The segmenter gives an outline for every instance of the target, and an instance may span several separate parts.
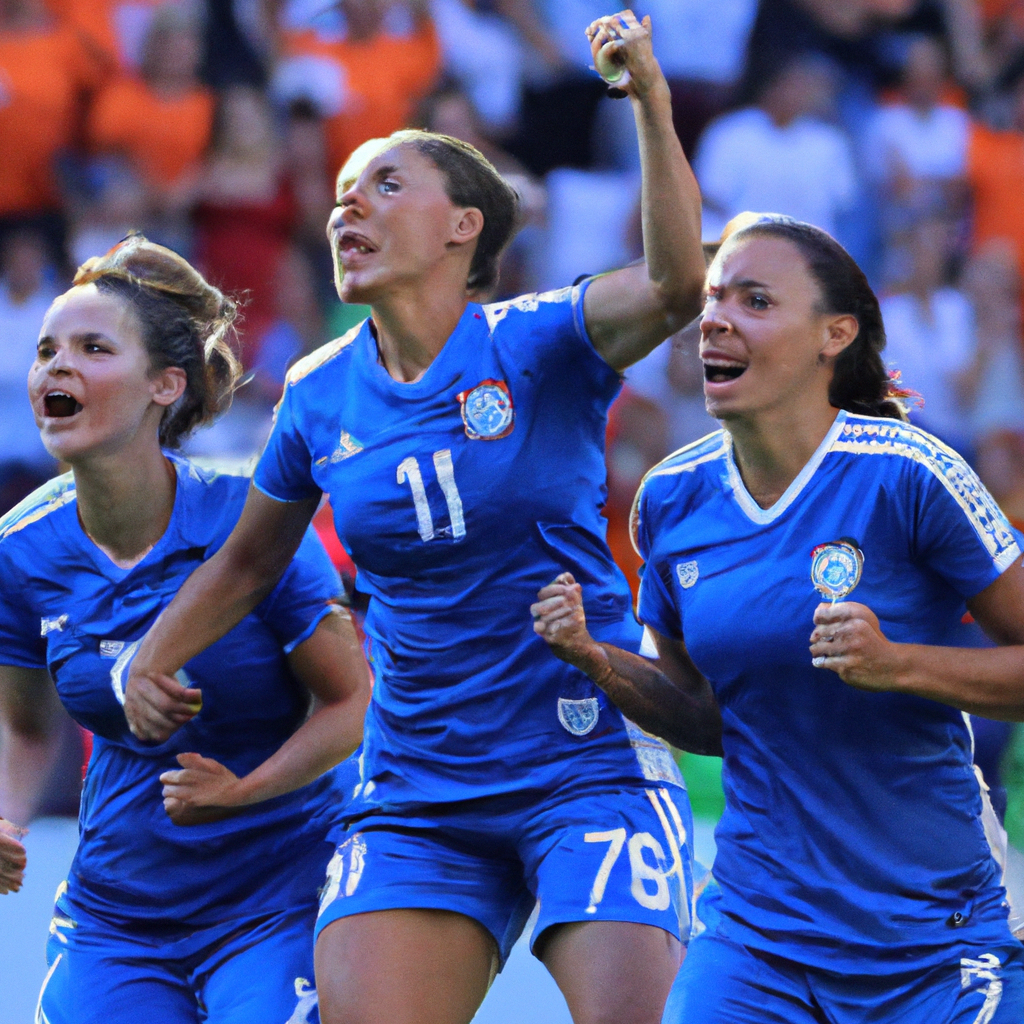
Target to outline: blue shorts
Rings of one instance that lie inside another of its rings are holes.
[[[952,953],[950,964],[892,975],[843,975],[804,967],[794,962],[745,947],[711,930],[693,939],[666,1006],[662,1024],[908,1024],[1019,1024],[1024,1018],[1024,946],[1010,938],[1004,946]]]
[[[339,918],[372,911],[407,908],[457,911],[478,921],[495,937],[502,965],[538,901],[539,911],[533,943],[551,926],[568,922],[621,921],[654,925],[687,942],[692,914],[691,814],[685,790],[671,786],[649,786],[639,783],[627,787],[576,786],[537,799],[518,794],[429,807],[429,817],[372,813],[352,824],[328,866],[316,934]]]
[[[142,1019],[162,1024],[286,1024],[317,1024],[319,1018],[313,968],[314,907],[236,919],[228,923],[201,928],[178,925],[141,925],[137,928],[116,927],[91,915],[69,900],[60,886],[47,944],[48,969],[40,995],[39,1024],[135,1024]]]

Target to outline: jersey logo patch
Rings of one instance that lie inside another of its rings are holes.
[[[286,1024],[309,1024],[311,1014],[318,1004],[316,988],[305,978],[299,977],[294,980],[295,993],[298,1001],[296,1008]]]
[[[584,736],[594,729],[599,717],[599,707],[597,698],[592,697],[578,700],[563,698],[558,698],[558,717],[561,724],[567,731],[576,736]]]
[[[496,440],[509,436],[514,426],[514,411],[512,399],[506,381],[487,379],[470,390],[459,393],[455,399],[461,403],[461,413],[465,426],[465,434],[471,439]]]
[[[676,567],[676,573],[680,584],[684,589],[688,589],[694,586],[698,579],[699,575],[698,563],[694,560],[682,563],[678,563]]]
[[[327,907],[340,897],[351,896],[355,891],[361,879],[365,866],[367,851],[366,841],[362,833],[357,833],[337,847],[327,868],[325,884],[321,891],[319,907],[319,914],[323,914]]]
[[[111,640],[108,639],[99,641],[99,654],[102,659],[116,659],[123,649],[125,645],[124,641]]]
[[[349,433],[346,430],[342,429],[340,434],[339,445],[332,454],[330,458],[331,463],[336,463],[344,460],[360,452],[364,449],[364,445],[357,440]]]
[[[57,617],[41,617],[40,635],[44,637],[53,632],[62,632],[69,621],[69,614],[64,614]]]

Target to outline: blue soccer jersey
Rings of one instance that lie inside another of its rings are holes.
[[[774,506],[763,510],[751,498],[736,468],[728,434],[720,431],[671,456],[648,474],[638,496],[634,519],[635,538],[646,563],[638,606],[642,621],[669,638],[683,639],[694,662],[710,681],[722,709],[726,810],[716,832],[717,928],[731,940],[834,972],[885,972],[947,961],[951,946],[1005,942],[1009,934],[1001,872],[986,841],[969,725],[961,711],[916,696],[865,692],[846,685],[833,672],[813,668],[808,647],[814,609],[822,599],[810,582],[812,551],[817,545],[850,537],[864,552],[862,579],[848,599],[870,607],[890,641],[966,647],[965,604],[1022,556],[1014,531],[961,457],[927,434],[904,423],[841,412],[814,456]]]
[[[546,790],[579,777],[626,781],[676,782],[680,777],[665,747],[628,723],[583,673],[558,661],[532,629],[529,610],[539,588],[567,569],[583,584],[591,629],[598,638],[635,650],[641,640],[626,581],[609,554],[601,509],[605,495],[604,438],[607,410],[622,381],[594,350],[582,319],[585,285],[493,305],[470,304],[447,343],[419,381],[397,383],[380,363],[369,321],[300,362],[291,370],[270,440],[254,475],[255,486],[281,502],[329,493],[339,536],[359,570],[359,587],[371,596],[366,626],[376,681],[364,737],[363,780],[352,810],[356,813],[467,799],[537,787]]]
[[[174,825],[163,809],[159,774],[177,766],[176,754],[190,750],[218,760],[242,776],[272,755],[305,718],[309,695],[288,671],[285,653],[310,636],[340,590],[340,583],[319,542],[310,533],[276,589],[231,632],[185,665],[184,674],[203,691],[203,711],[161,745],[142,743],[130,733],[122,707],[128,665],[138,643],[190,573],[221,545],[238,518],[249,484],[244,477],[214,474],[173,457],[178,480],[171,520],[162,538],[133,569],[119,569],[87,536],[78,522],[75,485],[70,474],[49,482],[0,521],[0,664],[48,669],[72,718],[96,735],[81,802],[80,843],[68,880],[68,896],[77,904],[110,919],[156,919],[206,924],[231,916],[290,909],[312,902],[331,851],[325,841],[346,795],[333,772],[299,790],[244,809],[221,822],[185,827]]]

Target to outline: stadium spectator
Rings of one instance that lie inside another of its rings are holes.
[[[711,4],[706,0],[643,0],[641,11],[650,14],[658,28],[654,42],[656,54],[669,82],[672,92],[674,122],[685,152],[692,157],[701,133],[710,121],[719,115],[733,102],[735,91],[743,72],[747,44],[758,6],[757,0],[719,0]]]
[[[440,39],[446,71],[462,85],[489,131],[500,135],[511,129],[517,119],[524,68],[524,44],[514,27],[479,0],[431,0],[431,11]]]
[[[171,6],[197,17],[201,12],[204,0],[50,0],[50,7],[84,37],[92,48],[100,53],[109,66],[125,73],[139,73],[145,61],[146,38],[159,9]]]
[[[342,0],[313,20],[303,20],[286,5],[282,43],[285,57],[275,82],[278,95],[290,100],[305,95],[319,105],[326,116],[330,167],[337,169],[358,145],[370,138],[385,136],[407,124],[419,99],[428,92],[441,70],[441,51],[426,0],[407,0],[399,4],[387,4],[380,0]]]
[[[42,318],[58,290],[47,279],[47,257],[45,240],[40,233],[23,229],[7,235],[0,251],[0,407],[3,411],[0,421],[0,515],[47,479],[55,465],[40,441],[26,392],[28,371],[35,359],[36,345]]]
[[[786,214],[836,233],[840,216],[850,208],[856,196],[857,180],[850,145],[843,132],[822,118],[834,100],[834,82],[830,67],[817,57],[797,57],[778,69],[764,83],[756,105],[732,112],[712,122],[699,143],[695,166],[705,205],[704,237],[717,237],[727,221],[744,210],[762,210]]]
[[[888,202],[904,208],[954,211],[962,206],[970,117],[966,110],[944,100],[949,84],[946,54],[941,41],[935,37],[919,36],[910,43],[902,77],[902,95],[899,101],[882,106],[875,116],[868,132],[865,159],[872,177]]]
[[[244,297],[243,362],[247,367],[252,363],[247,341],[260,335],[274,318],[274,279],[296,223],[297,210],[286,162],[286,156],[268,101],[261,92],[239,85],[223,93],[218,115],[218,124],[212,148],[195,188],[196,260],[205,275],[226,291]]]
[[[55,165],[58,156],[73,145],[80,129],[81,105],[85,94],[97,86],[103,70],[72,29],[66,27],[50,14],[41,0],[6,0],[0,6],[0,140],[0,234],[18,225],[31,224],[45,231],[53,257],[63,263],[64,224]]]
[[[974,357],[974,316],[970,301],[962,292],[950,286],[949,272],[951,249],[949,227],[937,218],[917,223],[911,232],[907,251],[910,258],[909,273],[899,291],[884,298],[881,307],[887,343],[884,355],[886,362],[901,370],[901,383],[921,394],[924,406],[910,410],[911,421],[936,435],[962,453],[971,453],[973,440],[960,394],[961,377],[971,368]]]
[[[126,74],[117,78],[98,97],[89,120],[90,141],[95,153],[123,157],[150,193],[151,202],[159,211],[182,203],[182,186],[196,169],[211,139],[215,100],[213,95],[198,79],[202,41],[197,23],[175,6],[160,8],[149,25],[139,74]]]
[[[993,239],[1008,238],[1015,246],[1019,266],[1024,266],[1024,205],[1020,202],[1024,189],[1024,75],[1016,83],[1012,96],[1012,128],[1003,131],[995,130],[977,122],[972,125],[968,151],[967,174],[973,201],[973,243],[976,248]]]

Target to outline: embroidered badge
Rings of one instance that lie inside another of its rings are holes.
[[[502,380],[487,379],[472,389],[456,394],[456,400],[460,402],[466,435],[471,439],[496,440],[508,436],[514,427],[514,411],[512,399],[507,384]]]
[[[53,632],[62,632],[70,619],[67,613],[56,617],[41,617],[40,635],[44,637]]]
[[[819,545],[812,550],[811,580],[816,590],[833,604],[849,595],[860,582],[864,558],[862,551],[856,543],[848,539],[844,539]]]
[[[99,654],[102,659],[116,659],[124,648],[126,642],[115,640],[106,639],[99,642]]]
[[[698,563],[694,560],[676,564],[676,573],[680,584],[684,589],[688,589],[694,586],[698,579],[699,574]]]
[[[584,736],[594,729],[599,717],[599,705],[596,697],[575,700],[563,698],[558,698],[558,717],[560,722],[567,731],[576,736]]]

